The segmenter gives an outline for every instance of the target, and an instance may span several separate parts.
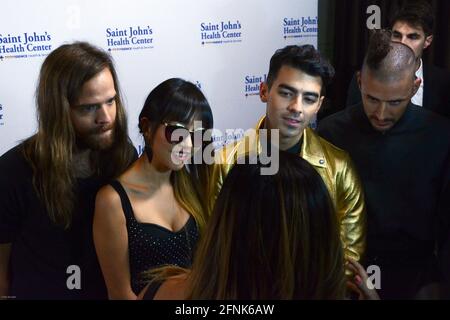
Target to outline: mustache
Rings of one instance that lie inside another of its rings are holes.
[[[389,118],[381,120],[373,116],[371,116],[370,119],[380,122],[386,123],[390,123],[394,122],[394,119]]]
[[[90,130],[89,134],[91,135],[100,134],[110,130],[114,129],[114,125],[112,124],[105,126],[101,126]]]

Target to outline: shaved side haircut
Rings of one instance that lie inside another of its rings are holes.
[[[367,52],[364,61],[362,69],[362,73],[369,71],[377,80],[385,82],[393,82],[408,76],[410,75],[412,79],[414,79],[417,62],[413,50],[404,44],[391,41],[391,32],[386,30],[380,30],[374,32],[371,36]]]

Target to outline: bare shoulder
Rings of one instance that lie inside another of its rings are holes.
[[[186,273],[181,275],[175,276],[170,278],[163,283],[157,292],[154,298],[156,300],[185,300],[186,298],[187,281],[187,277]]]
[[[120,217],[124,218],[120,197],[114,188],[110,185],[106,185],[99,190],[96,197],[95,208],[95,214],[96,218],[109,217],[109,218],[116,217]]]
[[[106,205],[109,203],[113,202],[120,202],[120,198],[119,195],[114,188],[110,185],[105,185],[99,190],[96,196],[96,203]]]

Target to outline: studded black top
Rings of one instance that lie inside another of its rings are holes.
[[[197,224],[191,215],[184,227],[178,231],[174,232],[156,224],[148,223],[141,223],[136,220],[133,211],[130,201],[123,187],[118,180],[109,183],[116,191],[119,194],[126,221],[128,236],[129,262],[131,281],[131,287],[136,295],[145,287],[146,283],[142,277],[142,272],[163,265],[175,265],[186,268],[190,267],[192,263],[193,253],[199,237]]]

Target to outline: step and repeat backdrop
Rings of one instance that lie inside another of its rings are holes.
[[[110,52],[115,62],[129,120],[130,136],[137,149],[141,150],[143,142],[137,129],[138,115],[149,92],[159,83],[171,77],[179,77],[197,84],[207,97],[213,110],[215,126],[223,135],[217,134],[214,141],[217,147],[239,137],[239,131],[226,130],[240,128],[245,130],[254,126],[258,118],[266,111],[258,96],[260,82],[265,80],[270,58],[276,49],[292,44],[310,44],[317,46],[318,21],[317,16],[317,0],[248,0],[244,1],[234,0],[107,0],[88,1],[84,0],[3,0],[0,9],[0,155],[35,132],[37,128],[34,95],[40,66],[47,55],[62,44],[77,41],[88,41]]]

